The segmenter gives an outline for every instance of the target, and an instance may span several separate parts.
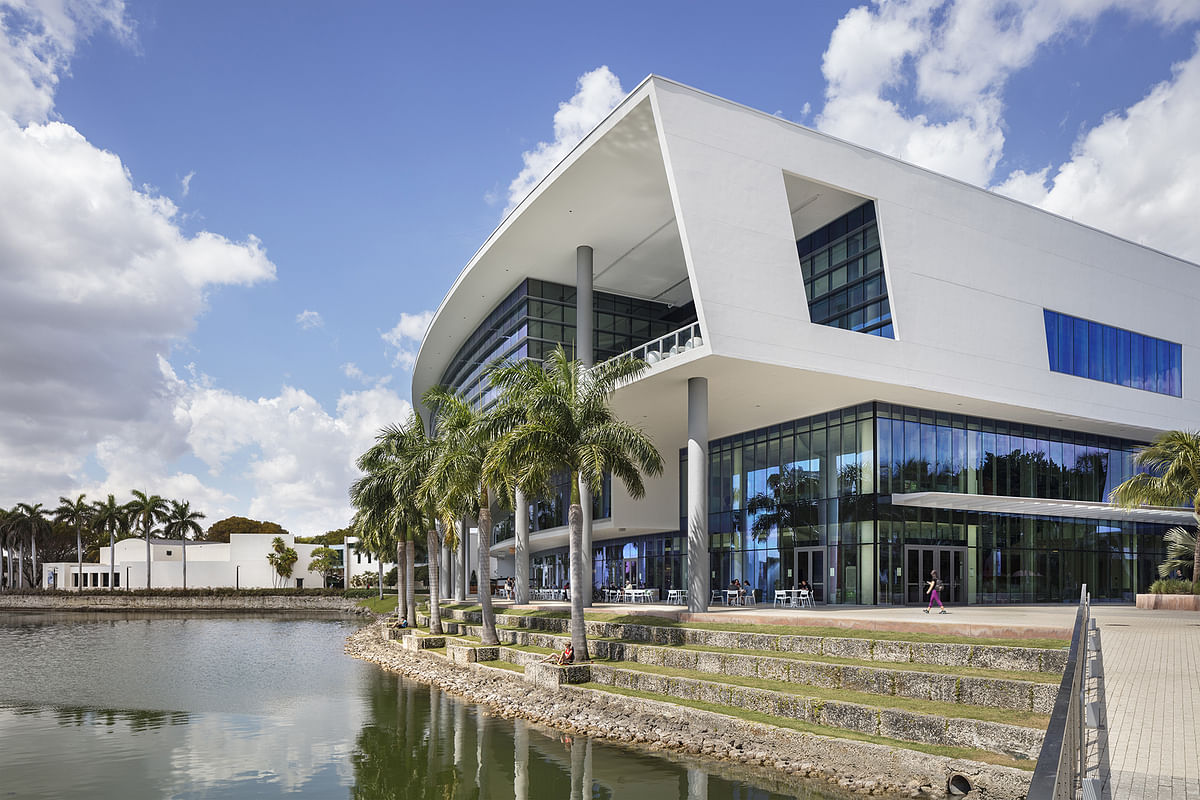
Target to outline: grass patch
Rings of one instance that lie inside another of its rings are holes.
[[[1069,648],[1070,640],[1047,638],[1029,639],[980,637],[916,632],[900,632],[826,626],[784,625],[741,623],[684,623],[670,618],[648,615],[595,612],[584,614],[587,621],[669,628],[679,628],[741,633],[764,634],[770,636],[804,636],[820,638],[838,638],[919,643],[962,644],[980,646],[1002,646],[1057,650]],[[504,613],[516,616],[553,619],[569,619],[569,611],[515,610]],[[478,611],[478,605],[460,609],[466,611]]]
[[[580,687],[623,696],[663,701],[677,705],[720,714],[748,721],[817,735],[872,743],[952,758],[960,758],[1032,771],[1035,765],[1033,760],[1015,758],[978,749],[924,744],[899,740],[817,725],[793,719],[776,717],[744,709],[713,704],[693,699],[665,698],[657,694],[593,683],[583,683]]]
[[[811,686],[751,677],[720,675],[676,668],[632,662],[606,662],[613,666],[628,670],[766,690],[818,700],[847,702],[875,708],[888,707],[922,714],[984,721],[1045,730],[1050,716],[1036,713],[875,694],[859,691]]]
[[[356,605],[369,609],[372,613],[379,614],[390,614],[395,613],[397,606],[397,598],[394,596],[386,596],[382,599],[376,596],[358,599]]]
[[[791,635],[824,638],[844,638],[911,642],[916,643],[941,643],[992,646],[1022,647],[1041,649],[1068,649],[1071,642],[1065,639],[1028,639],[976,637],[914,632],[899,632],[825,626],[789,626],[724,623],[690,623],[683,625],[676,623],[675,627],[683,627],[707,630],[776,635]]]
[[[767,651],[710,647],[698,645],[667,646],[688,651],[722,653],[787,659],[810,662],[864,667],[894,671],[943,674],[1053,684],[1060,683],[1062,676],[1054,673],[1014,671],[912,662],[879,661],[781,651]],[[622,639],[622,643],[647,647],[647,643]]]
[[[504,661],[487,661],[485,662],[478,662],[480,666],[501,669],[522,674],[526,671],[524,666]]]

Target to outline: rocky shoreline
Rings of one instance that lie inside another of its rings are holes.
[[[1031,774],[1025,771],[864,742],[808,734],[672,704],[573,687],[555,690],[530,686],[519,673],[473,664],[453,664],[437,654],[411,652],[383,639],[379,624],[358,630],[346,640],[346,653],[484,706],[503,717],[521,718],[571,733],[654,751],[666,751],[755,767],[774,781],[783,780],[800,794],[804,785],[818,779],[854,794],[936,798],[947,797],[952,779],[959,786],[970,785],[972,797],[1021,800],[1026,794]]]

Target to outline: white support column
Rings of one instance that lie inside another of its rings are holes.
[[[587,245],[579,245],[576,252],[577,272],[577,295],[576,324],[577,358],[586,367],[592,367],[594,363],[593,318],[593,299],[594,255],[593,248]],[[581,588],[584,608],[592,605],[593,567],[592,493],[581,479],[579,487],[582,512],[582,544],[580,556],[583,563],[584,584]]]
[[[460,520],[458,528],[459,544],[457,558],[458,572],[455,599],[460,602],[465,601],[469,587],[469,531],[464,520]]]
[[[515,491],[514,507],[515,527],[515,602],[519,604],[528,603],[530,598],[529,586],[530,572],[529,529],[529,505],[525,494],[520,488]]]
[[[687,426],[688,430],[687,461],[688,609],[691,613],[707,611],[710,595],[710,582],[707,487],[708,449],[708,378],[696,377],[688,380]]]

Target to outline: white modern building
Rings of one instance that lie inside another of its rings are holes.
[[[280,579],[267,559],[273,548],[274,534],[231,534],[229,542],[188,542],[185,547],[181,540],[150,539],[151,587],[156,588],[183,588],[186,557],[186,588],[271,588],[275,587],[322,588],[325,579],[320,573],[309,570],[313,551],[321,545],[297,544],[292,534],[280,535],[285,544],[295,550],[298,557],[290,578]],[[114,549],[112,589],[146,589],[146,540],[137,537],[117,541]],[[44,588],[77,589],[81,583],[78,562],[42,564],[42,584]],[[100,548],[99,563],[85,562],[82,566],[83,588],[109,588],[110,546]]]
[[[346,536],[342,545],[333,545],[332,549],[342,554],[344,585],[350,587],[354,578],[361,575],[374,575],[377,579],[380,574],[387,575],[391,570],[396,568],[396,563],[375,558],[368,550],[359,548],[359,537]]]
[[[919,604],[930,570],[939,570],[951,602],[1067,601],[1085,581],[1097,599],[1129,599],[1153,579],[1165,525],[1190,522],[1190,514],[1164,508],[1122,513],[1105,502],[1112,487],[1131,474],[1133,449],[1165,429],[1194,427],[1200,416],[1200,333],[1191,321],[1200,298],[1198,265],[654,75],[644,81],[544,179],[479,248],[443,300],[424,340],[414,370],[413,397],[440,383],[486,404],[490,399],[482,368],[498,357],[538,359],[562,342],[599,361],[629,351],[651,362],[646,374],[615,393],[617,411],[652,435],[668,464],[637,503],[616,482],[596,499],[590,555],[594,584],[688,588],[691,608],[704,608],[713,590],[736,578],[754,587],[761,602],[805,579],[823,603]],[[510,518],[498,514],[492,553],[522,578],[528,556],[533,584],[561,584],[566,574],[565,485]]]

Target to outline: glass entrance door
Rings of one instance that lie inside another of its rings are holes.
[[[812,589],[814,601],[820,603],[825,602],[825,548],[821,547],[814,548],[799,548],[795,550],[795,588],[801,587],[801,581],[807,580]]]
[[[927,604],[929,599],[925,592],[930,573],[935,570],[946,588],[939,593],[943,604],[958,604],[965,603],[967,595],[966,575],[967,547],[926,546],[906,546],[905,551],[905,569],[906,603],[914,605]]]

